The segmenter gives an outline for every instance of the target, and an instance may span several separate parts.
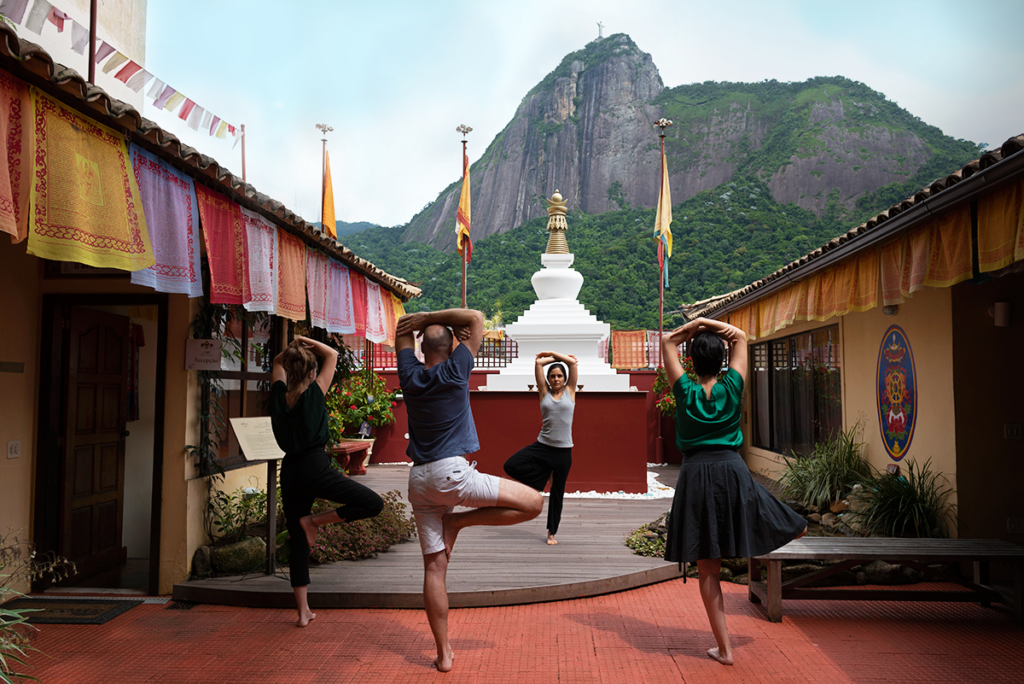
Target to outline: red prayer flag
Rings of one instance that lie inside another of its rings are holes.
[[[243,304],[248,288],[248,260],[241,209],[236,203],[198,183],[195,185],[203,235],[209,264],[211,282],[210,303]]]
[[[127,83],[128,80],[142,69],[141,65],[137,64],[133,61],[129,61],[126,65],[115,74],[115,78],[123,83]]]
[[[367,308],[367,286],[364,276],[350,269],[350,278],[352,293],[354,320],[356,330],[354,334],[365,338],[366,334]]]
[[[196,103],[190,99],[187,98],[181,107],[179,114],[179,118],[183,121],[187,119],[196,105]]]

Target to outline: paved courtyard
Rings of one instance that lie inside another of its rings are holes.
[[[893,682],[1024,682],[1024,628],[1015,624],[1008,609],[953,603],[787,601],[782,624],[768,623],[759,607],[747,602],[746,586],[723,584],[737,664],[729,669],[709,660],[703,652],[714,644],[694,581],[673,581],[594,598],[507,607],[458,609],[451,612],[450,631],[456,656],[454,672],[440,675],[432,667],[433,645],[423,611],[398,609],[322,610],[307,630],[294,628],[292,611],[200,605],[184,611],[153,603],[136,607],[103,625],[44,625],[33,643],[46,654],[31,657],[32,674],[46,683],[193,682],[232,683],[423,682],[814,682],[818,684]]]

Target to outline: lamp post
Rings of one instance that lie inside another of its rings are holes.
[[[324,197],[326,189],[325,185],[326,169],[326,145],[327,139],[326,137],[329,132],[334,131],[332,127],[326,124],[317,123],[316,127],[323,135],[322,141],[323,145],[322,154],[321,205],[321,230],[324,230],[323,223],[323,209]]]
[[[467,158],[466,154],[467,136],[473,129],[461,123],[455,130],[463,137],[461,141],[463,154],[463,178],[465,183]],[[466,308],[467,304],[466,291],[467,251],[463,248],[462,259],[462,307]]]

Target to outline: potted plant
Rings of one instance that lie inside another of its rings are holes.
[[[331,387],[326,397],[328,416],[329,438],[328,446],[333,450],[336,445],[346,442],[359,441],[370,442],[363,463],[355,466],[353,470],[364,470],[371,456],[374,439],[371,435],[373,428],[389,425],[395,422],[394,409],[397,405],[396,398],[397,392],[388,389],[383,378],[371,370],[360,370],[350,373]]]

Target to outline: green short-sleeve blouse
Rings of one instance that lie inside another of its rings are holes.
[[[676,412],[677,446],[683,452],[697,447],[717,447],[735,449],[742,445],[743,438],[740,424],[743,378],[738,372],[730,368],[723,377],[712,387],[710,399],[701,385],[692,381],[685,373],[672,388],[677,406]]]

